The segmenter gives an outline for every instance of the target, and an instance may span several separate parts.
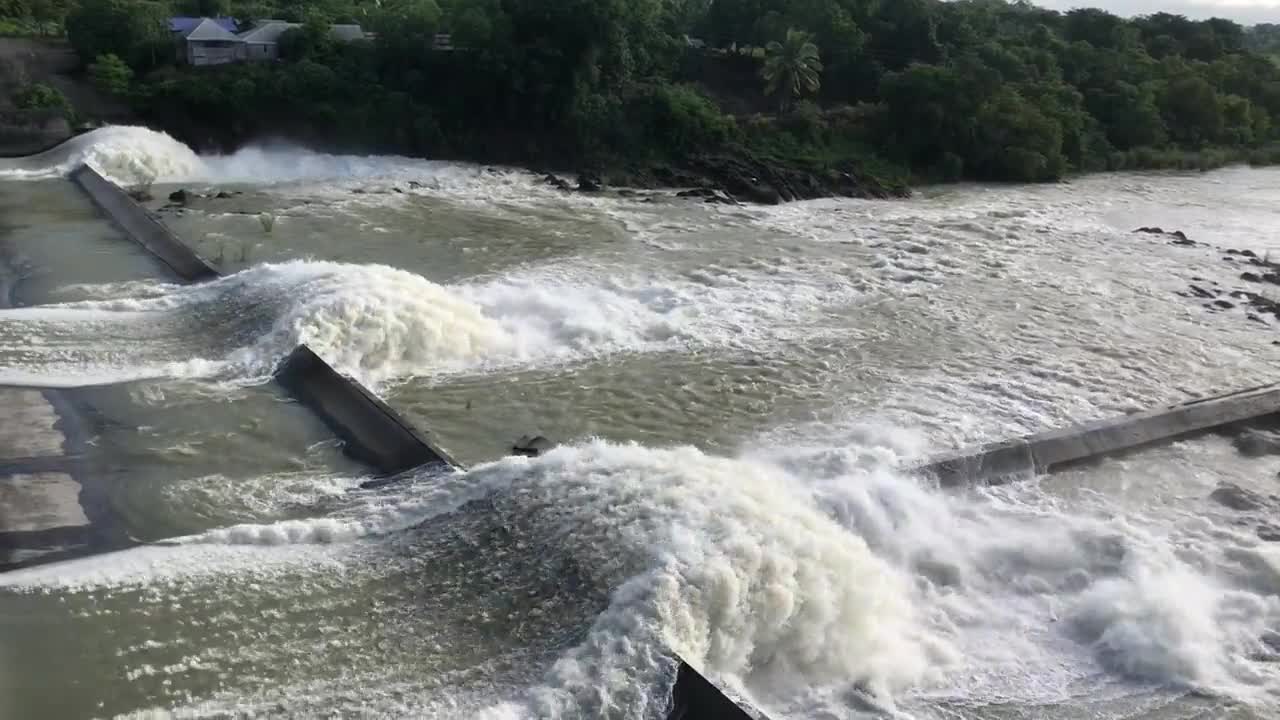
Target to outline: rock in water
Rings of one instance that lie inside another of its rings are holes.
[[[547,174],[543,179],[544,183],[552,186],[562,191],[571,191],[572,189],[571,185],[566,181],[552,174]]]
[[[1230,483],[1226,483],[1220,486],[1211,493],[1210,499],[1230,509],[1242,512],[1260,510],[1268,505],[1266,497]]]
[[[512,448],[511,453],[514,455],[519,455],[529,457],[538,457],[548,452],[554,448],[554,444],[549,440],[542,436],[530,436],[526,435],[521,437]]]
[[[231,194],[225,191],[221,191],[216,194],[215,199],[229,199],[233,196]]]
[[[172,202],[185,204],[189,198],[189,193],[184,189],[179,189],[169,194],[168,199]]]
[[[601,190],[603,186],[603,182],[599,176],[589,173],[579,173],[577,180],[577,190],[581,192],[597,192]]]
[[[1238,434],[1233,442],[1234,446],[1242,455],[1252,458],[1261,457],[1269,455],[1280,455],[1280,434],[1256,429],[1249,429]]]

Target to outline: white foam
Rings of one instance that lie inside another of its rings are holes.
[[[517,184],[523,187],[533,187],[532,177],[527,173],[488,170],[479,166],[382,155],[337,155],[317,152],[289,144],[252,145],[227,155],[197,155],[192,149],[166,133],[136,126],[108,126],[79,135],[44,153],[17,159],[0,159],[0,180],[33,180],[63,177],[82,164],[87,164],[112,181],[123,186],[157,183],[190,183],[268,185],[287,183],[343,183],[342,194],[349,195],[349,184],[370,181],[407,184],[411,180],[416,190],[429,193],[439,191],[462,196],[496,186]],[[321,193],[329,188],[319,186],[312,188]]]
[[[0,584],[26,592],[179,583],[189,591],[192,578],[243,575],[265,581],[284,572],[373,569],[412,546],[400,542],[384,557],[378,536],[436,522],[471,500],[486,498],[485,512],[498,512],[517,547],[561,554],[589,577],[589,585],[612,590],[607,609],[592,620],[582,642],[559,657],[543,679],[495,705],[493,717],[572,717],[616,711],[619,717],[648,717],[664,705],[673,649],[721,684],[774,716],[844,714],[850,704],[909,714],[936,703],[1064,703],[1084,692],[1136,693],[1170,687],[1228,696],[1267,709],[1280,682],[1273,667],[1251,661],[1264,631],[1280,622],[1280,602],[1260,565],[1250,576],[1226,571],[1244,550],[1224,554],[1199,519],[1188,526],[1118,514],[1101,498],[1069,511],[1031,485],[948,496],[865,462],[865,456],[829,448],[808,465],[788,449],[783,466],[758,453],[754,459],[717,458],[690,448],[655,449],[598,442],[557,449],[540,459],[508,458],[465,473],[426,476],[386,493],[359,493],[353,505],[330,517],[220,529],[156,547],[4,575]],[[460,572],[493,572],[499,559],[481,555]]]
[[[204,170],[204,164],[191,149],[165,133],[134,126],[110,126],[79,135],[46,152],[24,158],[0,160],[0,179],[46,179],[64,176],[82,164],[88,164],[104,176],[122,186],[169,180],[180,180],[199,176]]]
[[[521,365],[577,361],[615,354],[709,348],[765,350],[770,344],[823,333],[811,320],[825,306],[850,301],[857,293],[850,285],[805,279],[804,273],[768,274],[706,268],[695,280],[649,275],[607,277],[588,266],[541,268],[491,280],[452,286],[437,285],[416,274],[385,266],[306,261],[262,265],[198,286],[124,284],[96,289],[80,286],[75,293],[98,299],[0,311],[0,335],[8,349],[0,359],[0,382],[28,385],[83,385],[162,377],[209,378],[255,381],[270,374],[281,359],[300,344],[306,344],[336,368],[374,386],[396,378],[489,370]]]

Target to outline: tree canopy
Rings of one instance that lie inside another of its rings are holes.
[[[129,84],[136,106],[153,121],[246,137],[258,131],[282,131],[371,149],[524,162],[634,162],[657,158],[673,160],[740,149],[834,166],[837,158],[896,163],[922,177],[1049,181],[1075,171],[1182,164],[1189,158],[1261,158],[1280,135],[1280,70],[1270,56],[1280,39],[1278,26],[1244,27],[1223,19],[1197,21],[1164,12],[1127,20],[1097,8],[1058,13],[1018,0],[260,0],[81,0],[65,21],[68,36],[87,64],[113,53],[135,73]],[[270,16],[304,23],[282,38],[283,63],[186,70],[171,66],[177,58],[162,19],[175,12],[228,12],[244,21]],[[353,21],[378,34],[372,43],[335,43],[324,30],[327,23]],[[33,0],[0,0],[6,11],[30,13]],[[436,33],[449,33],[452,48],[436,48]]]

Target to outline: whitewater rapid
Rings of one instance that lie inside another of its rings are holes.
[[[159,479],[111,475],[112,501],[138,536],[166,538],[127,551],[0,575],[0,616],[41,619],[4,628],[25,659],[4,667],[32,688],[7,715],[36,716],[62,699],[45,691],[50,678],[92,678],[64,694],[91,714],[128,717],[249,715],[518,718],[661,717],[678,652],[728,690],[776,717],[1036,718],[1273,716],[1280,712],[1280,554],[1257,533],[1270,519],[1217,506],[1208,497],[1222,480],[1273,493],[1276,459],[1242,460],[1224,438],[1190,441],[1015,486],[948,493],[902,471],[931,450],[1086,420],[1267,379],[1273,368],[1268,324],[1180,297],[1188,283],[1228,287],[1240,277],[1195,205],[1230,206],[1233,182],[1263,193],[1273,176],[1240,171],[1204,176],[1090,178],[1065,187],[951,189],[901,204],[825,201],[772,208],[731,208],[559,193],[480,168],[255,147],[225,158],[201,157],[149,130],[113,128],[50,155],[0,165],[9,177],[55,177],[86,159],[121,181],[248,183],[244,196],[192,205],[166,218],[194,240],[216,232],[274,256],[202,286],[178,286],[138,278],[53,287],[32,306],[0,312],[0,383],[93,388],[94,444],[119,443],[131,463],[165,447]],[[260,383],[299,342],[380,392],[399,410],[482,462],[467,472],[423,474],[371,491],[355,471],[317,465],[309,447],[262,466],[232,460],[274,443],[274,428],[297,420],[267,391],[251,406],[224,383]],[[1174,203],[1202,246],[1174,246],[1127,231]],[[61,234],[10,235],[29,250],[67,242],[74,258],[94,231],[84,219]],[[531,430],[567,443],[543,458],[491,460]],[[1267,203],[1250,198],[1248,222],[1266,228]],[[256,223],[258,210],[283,215],[270,237]],[[156,431],[184,411],[191,434]]]
[[[1039,705],[1141,697],[1164,687],[1232,697],[1275,709],[1276,668],[1256,659],[1267,650],[1262,638],[1280,619],[1280,599],[1270,556],[1243,535],[1225,537],[1191,516],[1121,514],[1102,496],[1068,510],[1030,485],[948,497],[882,466],[867,468],[860,450],[831,450],[816,458],[775,449],[736,459],[707,455],[691,448],[654,449],[597,442],[557,449],[541,459],[506,459],[463,473],[422,476],[389,494],[361,496],[335,517],[220,529],[160,547],[1,576],[0,585],[21,591],[92,593],[108,604],[137,588],[164,595],[177,587],[226,603],[247,582],[261,599],[290,596],[290,584],[340,568],[346,584],[361,587],[405,574],[427,580],[452,553],[437,542],[455,532],[474,537],[465,574],[521,582],[520,555],[534,547],[572,564],[582,598],[600,597],[601,610],[575,605],[577,616],[547,620],[551,635],[579,639],[548,657],[550,664],[535,682],[495,688],[496,697],[456,706],[427,694],[406,700],[390,685],[369,678],[360,707],[377,714],[393,708],[431,718],[464,711],[479,717],[652,717],[662,713],[675,651],[741,697],[779,716],[861,717],[869,708],[927,718],[931,702],[1003,701]],[[285,677],[282,687],[261,696],[232,692],[189,706],[196,714],[250,710],[283,697],[296,713],[320,708],[344,694],[341,679],[295,687]],[[174,649],[198,666],[216,669],[226,661],[196,637]],[[445,584],[429,607],[466,605],[464,590]],[[395,658],[375,652],[361,660],[384,667]],[[309,621],[291,612],[273,620],[290,625]],[[1099,673],[1131,683],[1097,687]],[[125,663],[142,662],[148,652],[133,652]]]
[[[320,182],[370,178],[388,179],[399,174],[414,178],[420,183],[463,182],[479,187],[482,183],[483,169],[400,157],[344,155],[319,153],[281,142],[252,145],[227,155],[201,155],[166,133],[139,126],[107,126],[77,136],[45,152],[22,158],[0,159],[0,180],[46,180],[65,176],[82,164],[87,164],[118,185],[126,186],[179,183],[265,185],[302,181]]]
[[[141,282],[76,286],[65,291],[85,299],[0,311],[0,339],[11,347],[0,364],[0,383],[69,387],[156,378],[206,378],[254,382],[265,377],[297,346],[305,343],[335,367],[374,386],[393,380],[461,372],[483,372],[504,367],[571,363],[609,356],[705,347],[757,347],[791,337],[783,328],[770,327],[770,320],[788,318],[857,296],[855,287],[839,289],[762,276],[756,284],[735,274],[725,283],[646,275],[600,279],[556,267],[445,286],[393,267],[303,260],[261,265],[197,286]]]

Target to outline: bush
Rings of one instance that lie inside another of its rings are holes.
[[[112,95],[121,96],[127,93],[134,73],[118,56],[109,53],[99,56],[96,61],[89,66],[89,74],[95,86],[101,91]]]
[[[783,127],[799,140],[805,142],[816,142],[821,139],[826,128],[826,124],[821,109],[814,103],[806,99],[796,104],[794,109],[783,118]]]
[[[34,83],[21,88],[14,94],[14,103],[19,109],[38,110],[57,110],[69,118],[72,113],[72,108],[70,103],[62,93],[56,89],[42,83]]]
[[[733,119],[722,113],[714,102],[689,86],[660,84],[647,86],[631,100],[628,117],[645,119],[646,141],[656,147],[683,152],[720,146],[736,136],[737,127]]]

